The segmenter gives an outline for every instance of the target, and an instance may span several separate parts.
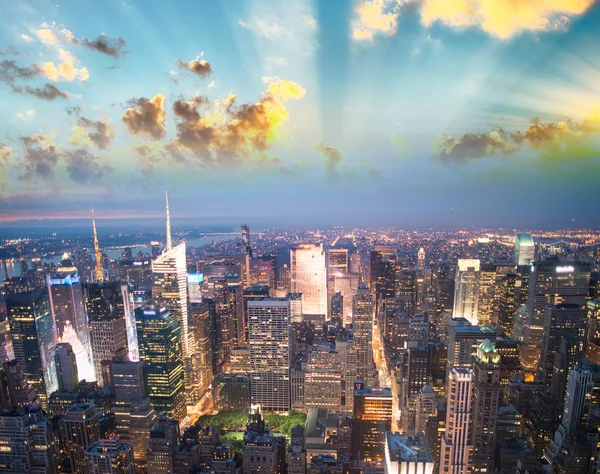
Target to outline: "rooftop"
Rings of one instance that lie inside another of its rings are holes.
[[[386,456],[389,451],[389,462],[405,462],[407,461],[425,463],[434,463],[433,457],[423,434],[413,435],[394,433],[386,431],[386,441],[387,445]]]

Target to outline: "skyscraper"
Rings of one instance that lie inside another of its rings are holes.
[[[290,298],[257,298],[248,300],[248,323],[251,381],[251,398],[253,404],[258,405],[267,410],[278,411],[290,411]]]
[[[56,345],[55,360],[57,375],[58,389],[62,391],[75,391],[75,388],[79,380],[78,375],[75,355],[70,344],[66,343],[60,343]]]
[[[374,384],[373,357],[373,324],[374,308],[373,297],[367,288],[365,284],[361,284],[356,294],[353,299],[353,321],[354,341],[357,357],[357,378],[367,384]]]
[[[85,450],[98,440],[100,435],[99,428],[99,419],[100,413],[93,404],[82,404],[74,405],[66,411],[65,417],[61,418],[59,421],[60,434],[69,457],[71,470],[72,474],[88,474],[85,456]]]
[[[467,368],[455,368],[450,371],[448,382],[448,398],[446,422],[446,430],[442,438],[440,453],[440,474],[468,474],[472,472],[472,426],[471,422],[472,416],[472,403],[473,375],[471,370]]]
[[[291,274],[290,278],[291,282],[291,293],[303,293],[303,308],[304,314],[319,315],[327,316],[327,288],[326,275],[325,254],[322,243],[315,244],[305,244],[299,245],[290,249]]]
[[[378,248],[370,253],[370,264],[369,268],[370,282],[370,290],[375,299],[375,309],[377,310],[379,306],[379,301],[385,298],[394,296],[396,287],[396,249],[393,247],[376,247]]]
[[[517,234],[515,238],[515,263],[518,265],[529,265],[533,263],[535,258],[535,246],[531,234]]]
[[[459,259],[456,270],[455,281],[455,288],[453,314],[453,318],[466,318],[474,326],[478,325],[479,280],[480,265],[480,261],[476,259]]]
[[[417,259],[417,269],[421,270],[425,269],[425,258],[426,256],[425,251],[423,247],[421,247],[418,252]]]
[[[181,420],[186,415],[185,393],[182,354],[179,342],[181,335],[180,327],[177,321],[166,308],[153,305],[148,305],[135,310],[140,356],[140,360],[144,362],[144,373],[149,393],[150,402],[155,411],[159,413],[164,412],[169,416]]]
[[[473,397],[472,406],[473,414],[472,418],[473,448],[473,473],[493,473],[494,458],[496,443],[496,424],[499,405],[500,391],[500,366],[501,356],[488,338],[478,346],[476,356],[473,362]]]
[[[58,388],[55,359],[55,353],[56,345],[47,290],[39,290],[30,292],[11,295],[6,298],[6,304],[15,358],[20,363],[27,378],[40,398],[44,406],[46,407],[47,397]]]
[[[521,362],[524,369],[530,373],[535,373],[540,359],[544,330],[544,316],[547,306],[565,303],[584,305],[589,291],[590,271],[590,265],[582,263],[563,263],[555,261],[550,261],[535,265],[531,273],[528,291],[527,308],[527,317],[524,327],[524,338],[521,355]]]
[[[128,294],[127,285],[119,282],[98,282],[85,285],[84,290],[90,329],[92,350],[95,366],[96,378],[102,386],[106,381],[102,372],[103,365],[113,360],[118,350],[122,349],[127,352],[131,360],[137,360],[138,356],[137,343],[137,334],[130,338],[128,333],[130,328],[135,331],[135,324],[133,320],[128,323],[128,319],[132,320]],[[136,346],[134,350],[129,349],[129,340]]]
[[[134,462],[132,445],[121,441],[118,435],[114,434],[106,438],[100,439],[90,446],[85,451],[85,456],[88,474],[135,474],[136,471]]]
[[[381,461],[385,459],[386,432],[391,430],[393,405],[392,392],[390,388],[374,388],[366,386],[361,382],[355,382],[352,439],[352,459],[356,461]]]
[[[179,423],[171,418],[163,416],[159,418],[158,422],[150,433],[149,445],[147,455],[147,474],[160,474],[174,472],[174,456],[177,446],[180,434],[179,429]]]

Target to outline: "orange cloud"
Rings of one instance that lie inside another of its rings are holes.
[[[164,105],[165,98],[163,94],[158,93],[151,99],[141,98],[131,101],[132,107],[128,108],[121,118],[131,134],[136,135],[145,135],[157,139],[163,138],[166,134],[166,126],[165,122],[166,116]]]
[[[562,30],[567,24],[570,17],[583,14],[592,6],[595,0],[422,0],[421,9],[421,22],[427,27],[438,21],[452,27],[477,27],[490,34],[503,39],[507,39],[523,31],[543,31]]]

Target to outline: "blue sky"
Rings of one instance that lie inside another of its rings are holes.
[[[164,189],[170,192],[173,214],[202,221],[242,218],[293,224],[389,224],[401,226],[598,226],[596,207],[600,166],[600,7],[592,0],[518,0],[508,3],[497,0],[335,0],[134,2],[110,1],[3,2],[0,24],[0,220],[85,217],[93,207],[98,217],[160,216]]]

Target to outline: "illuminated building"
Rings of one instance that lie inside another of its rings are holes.
[[[374,308],[373,297],[370,293],[365,284],[361,284],[356,294],[353,298],[353,331],[354,345],[357,356],[357,374],[358,380],[365,381],[366,385],[374,383],[373,340],[373,322]]]
[[[385,455],[384,474],[411,474],[415,473],[424,474],[433,474],[434,465],[434,461],[425,437],[423,433],[412,434],[405,434],[393,433],[389,430],[385,434],[386,441],[385,448]]]
[[[375,308],[378,309],[380,300],[387,297],[393,297],[395,294],[396,283],[395,262],[396,249],[394,247],[389,253],[384,251],[381,247],[377,247],[382,251],[375,250],[370,252],[370,290],[375,299]]]
[[[499,283],[498,319],[498,323],[501,327],[506,335],[513,338],[514,316],[517,309],[516,292],[517,273],[509,273],[503,277]]]
[[[436,330],[443,330],[441,321],[442,315],[445,310],[453,311],[454,302],[455,282],[453,278],[435,278],[433,282],[435,297]]]
[[[421,247],[418,252],[417,259],[417,269],[421,269],[419,270],[425,269],[425,260],[426,256],[425,251],[423,247]]]
[[[160,255],[161,251],[161,243],[158,241],[151,241],[151,248],[152,258],[154,258]]]
[[[354,400],[354,383],[357,379],[357,353],[353,339],[345,337],[340,333],[335,340],[335,347],[338,354],[341,367],[342,378],[341,383],[341,413],[352,413]]]
[[[217,304],[216,332],[218,349],[218,363],[220,368],[224,368],[229,362],[232,348],[239,344],[243,344],[246,339],[246,324],[244,314],[244,297],[241,284],[241,280],[237,274],[228,274],[223,277],[218,277],[213,279],[214,289],[214,299]]]
[[[96,377],[102,387],[106,382],[102,373],[102,362],[112,361],[118,350],[123,349],[128,353],[130,360],[137,360],[139,356],[137,345],[137,335],[135,331],[135,322],[131,313],[127,285],[119,282],[99,282],[87,284],[84,288],[86,307],[89,321],[93,356],[94,360]],[[128,346],[130,341],[134,347]],[[134,331],[130,337],[130,331]]]
[[[13,360],[15,358],[14,353],[12,340],[10,336],[10,331],[7,318],[0,322],[0,363],[1,363]]]
[[[41,408],[30,409],[24,408],[0,411],[0,471],[7,474],[58,474],[58,468],[57,461],[59,457],[58,441],[54,436],[51,423],[46,417]]]
[[[275,474],[284,474],[286,471],[286,458],[285,437],[274,437],[272,431],[266,428],[260,407],[256,406],[252,406],[249,415],[249,419],[246,430],[244,433],[244,447],[242,452],[243,464],[243,472],[248,473]]]
[[[0,409],[11,409],[23,407],[30,408],[34,408],[39,406],[39,399],[35,391],[29,382],[24,372],[20,363],[13,359],[12,361],[3,363],[0,369]]]
[[[478,279],[478,290],[477,319],[479,325],[489,325],[498,318],[498,312],[500,299],[501,283],[504,277],[514,266],[494,264],[481,264]]]
[[[486,339],[495,337],[495,333],[489,327],[473,326],[464,318],[455,318],[450,321],[448,329],[447,344],[448,349],[447,356],[447,374],[453,368],[457,368],[461,367],[466,368],[471,367],[472,357],[476,354],[478,346]]]
[[[342,366],[340,362],[340,356],[330,344],[324,344],[319,346],[313,347],[307,355],[307,359],[304,365],[305,378],[304,383],[304,405],[306,409],[315,408],[326,408],[332,411],[341,411],[342,389],[341,383],[342,375]]]
[[[306,464],[307,460],[305,442],[305,435],[304,430],[301,426],[297,425],[291,430],[291,440],[287,455],[287,470],[288,474],[306,474]]]
[[[569,371],[574,367],[583,354],[587,325],[585,308],[576,304],[559,304],[546,307],[543,324],[543,336],[537,375],[537,380],[546,382],[547,389],[551,388],[555,375],[561,379],[557,382],[560,387],[565,387]],[[560,362],[557,356],[561,351],[561,344],[565,344],[567,353]]]
[[[518,265],[529,265],[533,263],[535,259],[535,247],[531,234],[517,234],[515,238],[515,263]]]
[[[600,301],[593,300],[586,302],[587,312],[588,328],[585,355],[586,358],[595,364],[600,365]]]
[[[250,359],[252,402],[268,410],[288,412],[290,408],[290,298],[258,298],[248,300],[248,324]]]
[[[447,346],[444,342],[431,342],[427,344],[429,354],[428,357],[428,374],[430,378],[432,386],[436,393],[444,397],[446,393],[446,376],[448,351]]]
[[[333,275],[333,281],[329,281],[333,286],[333,293],[339,292],[344,303],[343,306],[343,313],[342,320],[344,326],[352,323],[352,301],[354,296],[359,288],[360,276],[358,273],[337,273]]]
[[[404,399],[409,407],[414,410],[421,388],[427,383],[429,378],[428,367],[428,350],[421,345],[416,347],[409,347],[407,357],[406,383],[403,387],[404,393],[402,399]]]
[[[523,431],[529,442],[533,455],[537,458],[541,458],[553,437],[558,426],[563,406],[563,401],[550,393],[546,393],[543,389],[533,393],[532,399],[529,403],[529,408],[524,419]]]
[[[69,459],[72,474],[88,474],[85,456],[85,450],[98,440],[100,436],[99,425],[99,421],[100,413],[93,404],[81,404],[74,405],[66,411],[65,416],[59,420],[60,434]]]
[[[474,326],[478,325],[479,281],[480,265],[480,261],[476,259],[459,259],[456,270],[455,281],[455,288],[453,314],[453,318],[465,318]]]
[[[20,363],[27,378],[40,398],[43,406],[47,406],[47,397],[58,388],[55,360],[54,356],[56,345],[47,290],[39,290],[31,292],[12,295],[6,297],[6,304],[15,359]]]
[[[179,423],[171,418],[162,416],[150,433],[149,445],[147,455],[147,474],[161,474],[173,472],[174,468],[174,457],[180,436]]]
[[[195,382],[198,388],[198,393],[201,397],[208,390],[214,376],[213,371],[213,346],[212,341],[213,311],[211,311],[211,305],[214,311],[214,305],[207,302],[191,303],[191,316],[193,321],[196,345],[197,365],[194,372]],[[244,373],[249,374],[249,361],[248,364],[248,370]]]
[[[490,340],[486,339],[479,346],[473,362],[472,379],[473,386],[472,415],[473,473],[493,473],[494,458],[496,442],[496,426],[500,395],[500,369],[501,357]]]
[[[265,285],[272,289],[275,289],[276,281],[276,275],[277,259],[275,255],[265,255],[250,261],[250,285]]]
[[[93,236],[93,240],[95,257],[94,280],[99,283],[105,279],[105,273],[102,264],[102,255],[99,246],[95,220],[93,209],[92,211]]]
[[[229,369],[229,373],[248,374],[250,371],[250,352],[248,346],[239,346],[233,348],[231,352],[231,361]]]
[[[237,411],[248,411],[251,405],[250,378],[247,374],[224,374],[217,377],[212,381],[212,389],[213,405],[215,410],[220,411],[236,410]]]
[[[499,446],[503,442],[513,439],[520,436],[521,432],[522,416],[514,406],[511,405],[507,406],[503,406],[499,408],[496,423],[496,442]]]
[[[290,299],[290,317],[291,323],[301,323],[303,320],[303,297],[302,293],[288,293],[286,297]]]
[[[204,277],[203,273],[197,272],[192,273],[188,273],[187,276],[188,292],[189,298],[191,303],[200,303],[203,297],[202,292],[202,286],[204,281]]]
[[[86,449],[85,454],[87,469],[87,473],[92,474],[135,474],[135,468],[132,445],[128,443],[122,443],[117,434],[99,440]]]
[[[327,299],[329,304],[335,292],[340,290],[335,290],[335,279],[336,275],[343,275],[348,273],[349,262],[347,249],[328,249],[326,252],[327,287]]]
[[[138,337],[140,360],[144,362],[144,371],[150,403],[156,412],[166,414],[180,420],[184,418],[186,414],[185,393],[182,354],[180,345],[181,331],[178,322],[166,308],[153,305],[148,305],[135,310]]]
[[[472,472],[472,404],[473,374],[469,368],[453,368],[449,373],[447,390],[448,398],[446,424],[446,430],[441,442],[440,457],[440,474],[468,474]]]
[[[56,345],[55,360],[57,374],[58,390],[71,392],[75,390],[75,388],[79,381],[75,355],[70,344],[66,343],[60,343]]]
[[[523,369],[530,373],[535,373],[540,360],[544,334],[544,317],[547,306],[566,303],[584,306],[589,291],[590,271],[590,265],[582,263],[567,263],[551,261],[534,266],[530,276],[529,289],[527,304],[527,318],[525,322],[523,333],[524,343],[522,347],[521,360]]]
[[[418,433],[425,433],[428,420],[437,415],[437,395],[430,385],[426,384],[421,387],[416,403],[415,432]]]
[[[95,372],[93,367],[87,317],[84,304],[83,290],[77,270],[66,254],[60,263],[55,274],[47,276],[46,280],[55,333],[57,341],[67,342],[71,344],[79,357],[77,361],[80,377],[89,381],[95,380]],[[72,327],[72,331],[67,328]]]
[[[352,459],[358,461],[383,461],[385,457],[386,436],[385,432],[391,430],[393,402],[391,388],[377,388],[364,386],[363,382],[355,382],[352,437]]]
[[[304,314],[322,315],[327,315],[327,286],[326,275],[325,254],[322,243],[316,244],[307,244],[299,245],[290,249],[290,259],[291,263],[290,270],[291,293],[303,293],[303,310]]]
[[[120,259],[118,263],[119,265],[119,274],[122,280],[127,282],[133,291],[149,291],[152,289],[153,279],[152,267],[150,258],[127,260]]]
[[[277,284],[278,295],[280,292],[284,294],[290,292],[291,286],[291,279],[290,268],[287,264],[283,264],[279,270],[279,276]]]

